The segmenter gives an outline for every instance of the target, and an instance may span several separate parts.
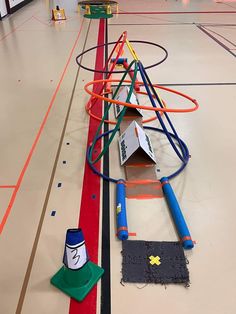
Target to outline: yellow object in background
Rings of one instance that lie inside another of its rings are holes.
[[[55,10],[54,8],[52,11],[52,20],[56,21],[65,20],[66,20],[65,11],[64,9],[60,9],[58,5]]]
[[[91,13],[90,6],[88,5],[85,6],[86,13],[87,15],[91,15]]]
[[[108,14],[112,14],[111,6],[109,5],[107,5],[106,10],[107,15]]]

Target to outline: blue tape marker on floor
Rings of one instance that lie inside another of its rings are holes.
[[[51,216],[55,216],[56,215],[56,211],[52,211],[51,214]]]
[[[58,183],[57,187],[61,187],[62,185],[62,183]]]

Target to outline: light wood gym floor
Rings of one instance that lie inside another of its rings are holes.
[[[236,1],[186,0],[145,0],[119,1],[120,14],[107,21],[108,41],[116,41],[123,31],[127,31],[129,39],[144,40],[160,44],[168,50],[169,55],[166,61],[159,66],[148,71],[153,82],[170,86],[197,99],[200,105],[199,111],[187,114],[172,114],[171,117],[180,135],[188,145],[192,157],[186,170],[172,182],[175,191],[192,234],[197,243],[194,250],[185,253],[188,258],[191,284],[189,288],[178,286],[120,284],[121,276],[121,244],[115,237],[115,186],[110,184],[109,230],[110,246],[103,253],[110,264],[103,285],[107,290],[106,297],[101,304],[101,281],[98,285],[96,303],[86,310],[85,306],[77,305],[68,297],[50,285],[50,278],[61,267],[66,228],[78,227],[80,216],[80,206],[82,197],[87,139],[90,121],[84,107],[88,98],[83,88],[85,83],[94,79],[94,73],[78,68],[74,58],[85,49],[97,45],[101,21],[85,19],[77,11],[77,0],[59,1],[35,0],[11,16],[4,18],[0,23],[0,136],[1,141],[0,168],[0,314],[22,313],[27,314],[119,314],[165,313],[170,314],[236,314],[236,254],[234,244],[236,237],[235,183],[236,165],[236,109],[235,104],[236,88]],[[129,231],[137,233],[133,239],[148,240],[178,240],[166,205],[163,200],[148,201],[128,200]],[[141,45],[136,45],[137,53],[144,64],[153,63],[161,57],[160,51]],[[100,200],[98,247],[98,264],[101,265],[103,231],[103,185],[101,181],[100,186]],[[110,175],[116,177],[121,175],[116,140],[110,150]],[[51,9],[57,4],[64,8],[67,16],[67,21],[58,23],[51,22]],[[83,63],[91,67],[95,66],[96,50],[84,56]],[[86,203],[88,210],[93,210],[93,201]],[[93,182],[89,182],[89,188],[93,194]],[[181,105],[181,100],[177,99],[176,106]],[[154,147],[159,146],[153,137]]]

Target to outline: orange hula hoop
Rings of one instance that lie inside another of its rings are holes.
[[[88,114],[93,118],[99,121],[102,121],[102,118],[93,114],[91,108],[93,107],[88,107],[89,103],[89,101],[85,106],[85,108]],[[148,123],[157,119],[157,116],[154,116],[154,117],[147,119],[143,120],[142,123],[144,124]],[[104,122],[109,124],[116,125],[117,122],[116,121],[108,120],[104,120]],[[138,91],[135,93],[139,94],[143,94],[147,95],[147,93]],[[112,92],[103,92],[105,93],[101,94],[102,96],[108,94]],[[164,100],[162,99],[163,104],[166,109],[166,104]],[[159,113],[162,115],[163,113],[164,112]]]
[[[145,110],[164,112],[180,113],[184,113],[196,111],[199,107],[198,101],[194,99],[187,95],[172,89],[162,86],[155,84],[153,86],[160,89],[176,94],[191,101],[195,106],[194,107],[185,109],[181,108],[176,109],[168,108],[161,108],[149,106],[138,105],[130,103],[128,103],[105,97],[102,95],[97,94],[89,89],[88,87],[92,85],[94,86],[95,85],[100,83],[115,82],[120,82],[120,80],[116,79],[102,79],[100,80],[92,81],[88,83],[84,86],[85,91],[89,94],[91,95],[91,97],[88,103],[90,103],[94,98],[109,102],[109,103],[118,104],[127,107],[133,108],[137,108]],[[127,83],[131,83],[131,80],[125,80],[122,82]],[[137,84],[142,85],[143,85],[143,82],[137,81]]]

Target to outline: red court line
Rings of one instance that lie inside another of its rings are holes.
[[[14,188],[17,186],[15,185],[0,185],[0,188]]]
[[[31,17],[27,19],[19,25],[14,28],[8,33],[1,38],[0,39],[0,43],[2,41],[17,30],[17,29],[26,23],[34,17],[32,15]]]
[[[67,61],[56,88],[50,101],[49,106],[41,124],[41,125],[34,141],[29,153],[16,184],[16,186],[14,190],[2,220],[0,224],[0,234],[1,234],[5,225],[7,220],[10,213],[19,189],[20,187],[26,171],[28,167],[35,149],[48,118],[49,114],[54,103],[62,82],[64,78],[66,72],[79,39],[82,29],[84,21],[85,20],[83,20],[79,31],[73,46],[71,50]]]
[[[100,177],[98,176],[92,171],[87,162],[85,162],[85,166],[83,183],[81,205],[80,209],[79,226],[83,231],[85,238],[87,250],[92,262],[97,263],[98,261],[98,251],[99,229],[100,194]],[[82,302],[78,302],[71,298],[69,314],[96,314],[97,294],[97,286],[95,285],[94,287]],[[100,122],[90,117],[89,124],[88,137],[87,146],[91,143],[95,135]],[[100,69],[104,67],[104,47],[97,49],[96,58],[95,69]],[[102,18],[99,25],[97,45],[102,45],[105,41],[105,22]],[[95,114],[100,116],[102,113],[102,102],[100,99],[95,107],[96,112]],[[95,73],[94,80],[100,79],[104,76],[99,73]],[[99,153],[101,150],[101,140],[98,145],[96,149]],[[100,172],[101,162],[96,163],[96,167]],[[102,84],[96,88],[101,88]]]
[[[48,23],[41,20],[36,16],[34,15],[31,17],[43,25],[50,27],[51,27],[52,24],[50,22]]]
[[[231,14],[235,14],[236,12],[236,11],[231,11],[227,10],[229,11],[175,11],[177,12],[171,11],[163,11],[149,12],[141,11],[139,12],[135,11],[133,12],[129,11],[125,12],[121,12],[115,13],[119,15],[134,14],[143,14],[141,15],[150,14],[154,14],[152,15],[161,14],[227,14],[227,13]]]

